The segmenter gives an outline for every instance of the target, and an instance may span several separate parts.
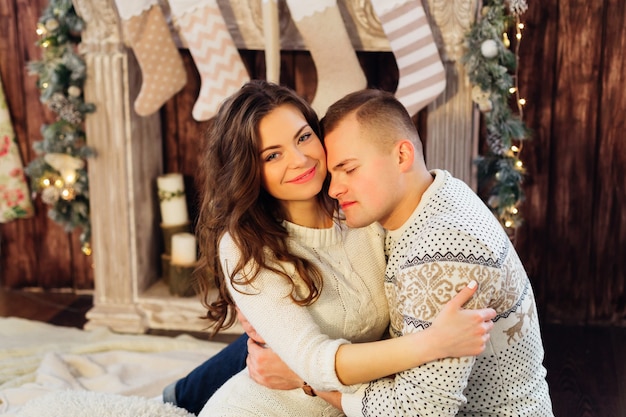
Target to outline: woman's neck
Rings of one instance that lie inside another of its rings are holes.
[[[301,226],[318,229],[325,229],[332,226],[332,219],[320,205],[318,201],[314,200],[315,201],[292,201],[285,204],[285,208],[288,217],[286,220],[290,222]]]

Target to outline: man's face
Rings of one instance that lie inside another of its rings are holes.
[[[327,165],[332,176],[329,192],[330,196],[338,200],[341,207],[345,214],[347,223],[351,227],[363,227],[377,221],[384,226],[393,214],[393,210],[400,198],[400,185],[402,180],[394,152],[385,152],[368,137],[365,137],[355,116],[351,115],[340,122],[337,127],[325,135],[325,140],[327,155]]]

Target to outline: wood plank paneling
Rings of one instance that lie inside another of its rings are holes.
[[[544,262],[547,266],[547,298],[554,301],[546,305],[551,315],[577,321],[587,320],[589,312],[588,296],[592,289],[589,284],[592,228],[594,174],[597,162],[595,158],[597,139],[596,135],[599,97],[598,84],[601,61],[602,19],[602,2],[568,1],[558,3],[557,57],[554,70],[556,82],[554,96],[550,166],[550,178],[548,223],[546,228],[548,249]]]
[[[609,321],[626,323],[626,266],[624,260],[626,253],[626,142],[625,138],[626,126],[626,96],[623,84],[626,77],[626,3],[622,0],[607,0],[603,18],[606,22],[603,26],[601,80],[598,109],[597,150],[597,164],[593,189],[593,220],[591,263],[591,270],[586,281],[594,288],[602,288],[604,291],[591,291],[592,296],[589,301],[589,316],[593,321],[605,322]]]
[[[626,180],[626,142],[623,138],[626,97],[623,92],[626,40],[626,6],[622,0],[605,0],[598,2],[548,0],[529,3],[529,10],[521,17],[526,26],[521,48],[519,83],[522,95],[526,99],[525,120],[534,134],[525,144],[521,155],[527,170],[525,185],[526,200],[521,208],[525,221],[517,236],[516,246],[533,283],[541,316],[546,321],[626,324]],[[92,259],[81,254],[77,233],[69,234],[46,216],[47,207],[37,198],[35,218],[0,225],[0,285],[8,287],[26,286],[88,288],[93,286]],[[26,62],[40,57],[34,32],[37,20],[48,1],[0,0],[0,71],[25,165],[34,158],[32,143],[40,139],[40,126],[54,117],[40,103],[34,77],[26,74]],[[182,91],[165,104],[161,112],[163,139],[163,162],[164,172],[184,173],[191,219],[196,218],[197,196],[196,173],[205,133],[211,122],[195,122],[190,115],[200,87],[200,78],[189,52],[180,50],[187,69],[188,82]],[[293,88],[310,102],[315,98],[317,84],[315,63],[308,51],[281,51],[281,83]],[[356,53],[371,86],[394,92],[398,81],[398,70],[391,52],[360,52]],[[265,78],[264,51],[241,50],[240,54],[252,78]],[[426,111],[415,116],[421,136],[426,137]]]
[[[31,219],[14,221],[1,226],[2,246],[0,263],[3,285],[12,287],[33,286],[48,288],[62,287],[79,288],[90,288],[93,284],[90,262],[81,252],[78,233],[68,234],[57,224],[47,217],[48,208],[38,198],[35,202],[35,216]],[[25,166],[36,157],[32,147],[35,142],[41,140],[40,130],[42,125],[54,121],[54,115],[39,102],[40,93],[36,85],[36,76],[28,74],[26,66],[28,62],[41,59],[41,49],[35,44],[37,40],[36,25],[41,13],[48,3],[46,0],[29,1],[15,1],[5,0],[0,3],[3,35],[0,39],[0,49],[3,53],[0,68],[11,116]]]
[[[548,282],[547,265],[542,255],[551,252],[548,242],[548,236],[551,231],[548,224],[551,146],[553,140],[552,127],[554,94],[556,81],[554,71],[556,60],[558,11],[555,2],[533,2],[524,16],[525,28],[520,46],[520,59],[519,78],[520,94],[528,103],[524,111],[524,121],[532,130],[530,139],[524,142],[520,156],[525,165],[526,173],[523,186],[526,197],[520,208],[524,221],[517,234],[515,245],[530,277],[537,299],[544,300]],[[546,303],[539,302],[538,307],[541,318],[545,315]]]

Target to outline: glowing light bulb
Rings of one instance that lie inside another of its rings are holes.
[[[521,168],[523,167],[523,164],[521,160],[519,160],[515,163],[516,167]]]
[[[510,45],[510,41],[508,37],[508,35],[505,31],[505,33],[503,33],[503,43],[507,49]]]
[[[75,183],[77,178],[77,174],[75,170],[71,169],[66,169],[61,171],[61,175],[63,178],[66,184],[70,185]]]
[[[506,220],[505,222],[505,226],[508,228],[510,228],[513,224],[514,223],[510,220]]]
[[[524,106],[526,104],[526,100],[522,98],[523,99],[519,99],[519,101],[518,101],[521,106]]]
[[[518,213],[518,209],[516,207],[512,207],[514,208],[511,208],[510,212],[513,214],[517,214]]]
[[[521,33],[517,33],[516,35],[516,39],[519,40],[521,40],[522,37]]]
[[[519,23],[518,26],[519,29],[522,30],[523,30],[525,26],[524,25],[523,23]]]
[[[54,186],[58,188],[62,188],[64,185],[64,183],[62,179],[60,178],[58,178],[54,180]]]
[[[517,146],[513,145],[512,147],[511,145],[511,150],[516,153],[517,151],[518,153],[519,149]]]
[[[508,88],[510,89],[508,90],[510,94],[513,94],[518,90],[514,87],[510,87],[512,88]]]

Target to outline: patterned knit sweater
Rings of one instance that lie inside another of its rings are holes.
[[[318,267],[324,278],[324,285],[319,299],[307,307],[298,306],[289,298],[290,288],[285,278],[269,271],[262,271],[252,285],[229,290],[235,301],[246,317],[273,350],[305,381],[318,390],[353,390],[357,387],[344,387],[337,378],[334,367],[336,350],[343,343],[379,340],[388,328],[389,317],[384,288],[385,260],[383,250],[384,230],[378,225],[357,229],[350,229],[340,224],[328,229],[311,229],[284,222],[290,234],[289,246],[294,253],[306,258]],[[286,391],[272,390],[254,383],[245,369],[222,386],[203,408],[200,416],[265,416],[342,415],[339,411],[321,399],[307,396],[301,389]],[[220,241],[220,259],[227,276],[241,255],[231,237],[227,235]],[[292,265],[281,265],[290,276],[297,278]]]
[[[391,240],[385,287],[391,316],[390,333],[395,336],[421,331],[430,325],[444,304],[473,279],[479,283],[479,289],[467,306],[471,308],[493,307],[497,314],[486,351],[478,357],[467,357],[435,361],[381,380],[362,385],[356,392],[343,395],[342,405],[347,416],[452,416],[456,415],[539,416],[553,416],[542,360],[544,354],[532,288],[518,256],[498,221],[471,189],[445,171],[434,170],[434,183],[428,188],[410,219],[399,230],[388,232]]]

